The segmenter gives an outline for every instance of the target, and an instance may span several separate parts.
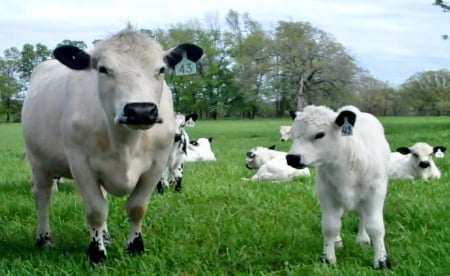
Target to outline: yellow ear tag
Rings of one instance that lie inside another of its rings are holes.
[[[175,66],[175,75],[181,76],[186,75],[191,75],[196,73],[196,63],[188,59],[186,55],[186,52],[183,52],[182,56],[182,60]]]

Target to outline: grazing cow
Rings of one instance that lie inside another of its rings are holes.
[[[286,157],[288,164],[296,168],[315,167],[317,175],[315,181],[316,189],[322,211],[322,231],[324,242],[322,261],[332,264],[336,263],[335,245],[343,245],[340,237],[341,219],[344,209],[355,210],[358,214],[360,220],[357,241],[364,244],[373,243],[374,247],[374,268],[383,269],[391,267],[384,241],[385,232],[383,214],[384,202],[387,190],[390,149],[388,143],[385,138],[383,126],[373,115],[359,111],[355,106],[346,106],[335,112],[325,106],[306,106],[302,112],[297,112],[291,132],[293,143],[289,152]]]
[[[298,169],[292,167],[287,164],[286,157],[287,152],[276,151],[274,145],[268,148],[266,147],[258,146],[250,149],[247,153],[246,164],[247,169],[257,169],[257,173],[250,179],[242,178],[242,180],[249,180],[256,181],[260,180],[279,181],[285,181],[290,180],[295,177],[304,176],[310,176],[310,172],[308,168]]]
[[[442,153],[446,151],[446,147],[438,146],[433,147],[426,143],[422,142],[419,142],[410,147],[399,147],[396,151],[391,153],[389,172],[389,178],[394,179],[414,179],[418,178],[425,179],[434,178],[438,179],[441,177],[441,173],[433,160],[433,155],[440,150]]]
[[[164,79],[165,68],[173,68],[185,56],[195,62],[202,56],[202,49],[192,44],[184,44],[165,52],[160,44],[147,36],[129,27],[98,43],[90,54],[73,46],[62,46],[54,50],[55,60],[46,61],[35,67],[22,109],[22,125],[27,157],[31,168],[33,189],[37,210],[38,224],[36,245],[40,247],[52,247],[52,238],[49,222],[49,211],[52,181],[53,177],[58,176],[74,179],[82,198],[90,233],[90,242],[87,253],[91,263],[96,264],[106,260],[105,240],[108,236],[106,224],[108,213],[107,193],[117,196],[128,196],[126,210],[130,223],[130,227],[126,250],[131,255],[144,252],[142,225],[150,196],[167,165],[175,129],[172,95]]]
[[[210,138],[200,138],[196,140],[191,141],[188,145],[187,152],[187,157],[186,162],[208,161],[215,161],[216,159],[215,155],[211,148],[211,144],[213,139],[213,137],[208,137]]]
[[[287,141],[289,140],[291,135],[290,136],[291,126],[282,125],[279,130],[280,136],[280,141],[283,142]]]
[[[176,130],[172,147],[169,157],[167,166],[164,172],[162,179],[158,182],[157,189],[159,193],[163,193],[165,187],[169,187],[170,183],[175,182],[175,191],[181,191],[182,187],[182,182],[184,166],[187,156],[187,146],[189,143],[189,136],[185,130],[186,118],[182,113],[176,113],[175,118],[175,122]]]

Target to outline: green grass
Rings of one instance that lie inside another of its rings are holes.
[[[291,123],[289,119],[269,120],[246,120],[198,121],[196,127],[187,129],[192,138],[213,136],[213,148],[217,158],[216,162],[186,164],[183,193],[177,193],[170,190],[163,195],[153,194],[144,225],[145,254],[131,258],[125,252],[125,244],[129,225],[124,209],[126,199],[110,197],[109,227],[114,242],[108,249],[108,259],[104,265],[93,269],[87,262],[88,233],[80,198],[72,182],[67,180],[61,190],[52,197],[51,221],[55,248],[42,250],[34,247],[36,227],[36,215],[29,182],[30,172],[27,162],[22,158],[23,142],[19,124],[0,124],[0,275],[127,275],[237,275],[244,274],[267,275],[380,275],[372,267],[373,249],[355,244],[357,221],[356,215],[350,211],[344,215],[342,234],[345,247],[337,252],[338,264],[334,266],[321,264],[318,259],[322,249],[322,237],[320,231],[320,210],[311,178],[275,184],[268,182],[242,182],[240,177],[250,177],[255,173],[245,168],[245,151],[254,146],[276,144],[278,149],[288,151],[289,143],[278,143],[278,125]],[[448,156],[436,161],[443,174],[441,180],[421,181],[391,181],[385,206],[386,244],[393,266],[388,275],[448,275],[450,266],[450,193],[449,180],[450,162]],[[408,146],[420,140],[436,145],[450,146],[450,121],[449,117],[427,118],[410,117],[406,118],[381,118],[391,147]]]

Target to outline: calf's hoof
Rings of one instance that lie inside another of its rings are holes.
[[[381,259],[377,261],[374,267],[376,269],[380,270],[391,269],[392,267],[392,265],[387,255],[384,259]]]
[[[41,248],[52,248],[53,246],[53,240],[49,233],[44,233],[46,234],[39,234],[39,235],[36,240],[36,244],[35,242],[36,247]]]

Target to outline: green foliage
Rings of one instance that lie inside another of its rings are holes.
[[[86,254],[88,234],[81,200],[73,182],[66,180],[59,192],[52,195],[51,222],[56,247],[45,251],[35,248],[36,219],[34,203],[30,185],[30,170],[23,156],[23,143],[19,124],[0,124],[0,234],[0,274],[5,275],[196,275],[381,275],[372,269],[373,248],[356,245],[357,216],[352,212],[344,213],[342,233],[345,247],[337,251],[338,265],[330,266],[317,262],[323,246],[320,228],[320,209],[311,178],[280,183],[240,181],[240,177],[251,177],[255,172],[245,168],[245,151],[256,145],[269,146],[275,144],[279,150],[288,151],[290,144],[278,142],[278,126],[292,123],[287,117],[279,120],[244,120],[198,121],[196,127],[187,129],[192,139],[213,136],[212,146],[218,161],[201,163],[188,163],[185,168],[184,189],[180,194],[170,190],[163,195],[153,194],[144,225],[145,254],[131,258],[124,251],[129,226],[125,211],[125,198],[109,197],[110,214],[108,223],[114,243],[108,247],[108,258],[105,264],[95,268],[88,266]],[[450,266],[449,247],[450,220],[448,215],[450,192],[447,184],[450,180],[450,162],[448,156],[436,161],[443,174],[441,180],[391,181],[385,206],[386,244],[394,269],[385,273],[389,275],[447,275]],[[445,145],[450,139],[450,121],[448,117],[381,117],[391,148],[411,145],[420,140],[435,145]]]

